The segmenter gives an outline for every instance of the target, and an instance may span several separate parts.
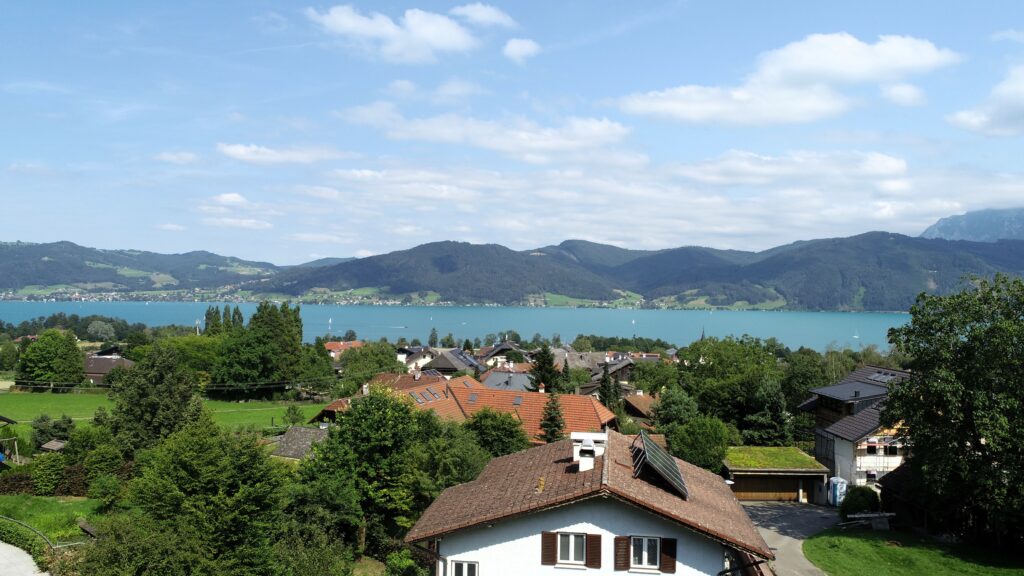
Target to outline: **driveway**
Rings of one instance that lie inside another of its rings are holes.
[[[30,555],[26,552],[14,546],[0,542],[0,574],[7,576],[35,576],[40,574],[35,563]]]
[[[838,514],[835,508],[804,504],[780,502],[743,502],[744,507],[766,542],[776,555],[773,567],[777,576],[823,576],[823,572],[818,569],[804,557],[802,549],[803,540],[829,527],[838,522]]]

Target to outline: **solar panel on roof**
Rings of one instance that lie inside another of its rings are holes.
[[[653,442],[645,431],[641,430],[638,437],[641,441],[642,446],[634,446],[634,477],[638,476],[645,465],[657,474],[676,490],[683,499],[688,499],[688,489],[675,461],[662,447]]]
[[[417,404],[422,404],[424,401],[414,392],[410,392],[409,395],[415,400]]]

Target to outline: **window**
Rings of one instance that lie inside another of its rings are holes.
[[[885,447],[885,456],[898,456],[899,454],[898,450],[899,450],[898,446],[894,445],[889,445]]]
[[[569,564],[583,564],[585,560],[586,534],[558,533],[558,562]]]
[[[641,568],[656,569],[660,567],[660,553],[659,555],[660,542],[659,538],[635,536],[631,538],[631,561],[630,566],[633,568]]]
[[[452,569],[451,572],[452,576],[478,576],[478,562],[452,561],[451,564]]]
[[[866,449],[868,455],[873,455],[877,454],[877,446],[873,445],[868,445]]]

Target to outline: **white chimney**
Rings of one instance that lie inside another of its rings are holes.
[[[604,455],[607,445],[607,433],[579,432],[572,432],[570,435],[573,445],[573,461],[578,463],[578,471],[583,472],[594,469],[594,458]]]
[[[538,392],[543,394],[544,392],[545,394],[545,386],[543,382],[542,382],[538,384]]]
[[[585,439],[578,450],[578,472],[585,472],[594,469],[594,461],[596,457],[596,450],[594,442],[592,439]]]
[[[366,397],[369,393],[369,384],[365,382],[362,386],[362,395]]]

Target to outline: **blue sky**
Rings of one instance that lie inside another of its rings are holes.
[[[639,249],[695,245],[757,250],[797,240],[884,230],[916,235],[937,218],[975,209],[1024,206],[1024,13],[1017,2],[901,2],[897,3],[735,2],[324,3],[184,2],[6,3],[0,11],[0,208],[4,213],[2,241],[70,241],[90,246],[176,252],[200,249],[288,265],[319,257],[372,255],[441,239],[499,243],[522,250],[577,237]]]

